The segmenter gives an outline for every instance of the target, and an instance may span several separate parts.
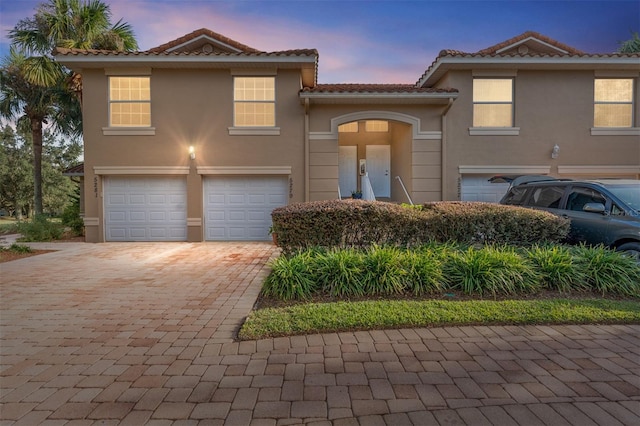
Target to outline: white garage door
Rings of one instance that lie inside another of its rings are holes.
[[[182,177],[107,177],[105,181],[104,199],[105,219],[105,241],[186,241],[187,237],[186,179]]]
[[[204,190],[205,218],[205,240],[266,240],[271,239],[268,232],[271,225],[271,213],[274,208],[286,205],[288,197],[286,177],[210,177],[205,179]]]
[[[461,185],[461,201],[480,201],[497,203],[507,191],[509,187],[509,183],[492,183],[487,180],[494,175],[463,175]]]

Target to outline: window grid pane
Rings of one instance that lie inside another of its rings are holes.
[[[151,127],[150,100],[150,77],[109,77],[109,83],[110,121],[109,125],[113,127]]]
[[[596,104],[594,110],[594,127],[632,127],[632,104]]]
[[[473,127],[512,127],[514,122],[513,117],[513,78],[492,79],[478,78],[473,80]]]
[[[512,87],[513,79],[474,79],[473,86],[473,96],[474,102],[512,102],[512,96],[513,94]]]
[[[358,122],[356,121],[357,122],[352,122],[343,124],[338,127],[339,134],[340,133],[356,133],[359,131]]]
[[[511,127],[513,122],[512,115],[512,108],[511,104],[475,104],[473,108],[473,127]]]
[[[632,102],[633,79],[595,79],[595,102]]]
[[[594,79],[594,127],[633,127],[633,79]]]
[[[240,127],[275,127],[275,77],[234,77],[234,125]]]
[[[388,132],[388,121],[380,120],[367,120],[365,123],[365,131],[368,132]]]

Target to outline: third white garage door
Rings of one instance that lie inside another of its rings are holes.
[[[509,183],[492,183],[487,180],[494,175],[463,175],[461,183],[461,201],[477,201],[497,203],[502,197],[509,190]]]
[[[271,213],[274,208],[286,205],[288,199],[287,178],[280,176],[263,176],[259,177],[207,177],[204,182],[205,234],[205,240],[248,240],[253,241],[270,239],[269,230],[271,223]]]

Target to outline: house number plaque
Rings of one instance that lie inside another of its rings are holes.
[[[98,178],[96,177],[94,177],[93,183],[94,189],[94,193],[96,198],[98,198]]]

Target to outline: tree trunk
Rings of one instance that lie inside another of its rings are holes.
[[[34,165],[34,203],[35,215],[39,215],[43,213],[42,182],[42,152],[43,138],[42,121],[37,119],[31,119],[31,125],[33,145]]]

